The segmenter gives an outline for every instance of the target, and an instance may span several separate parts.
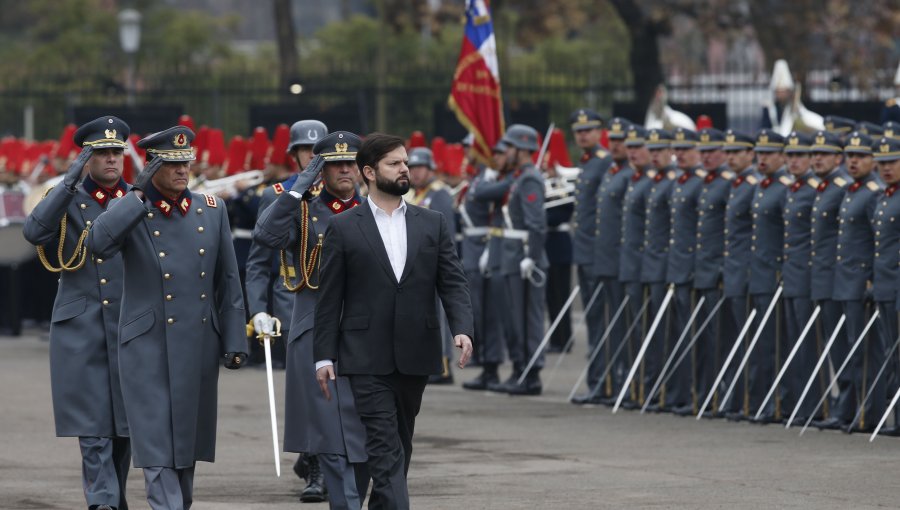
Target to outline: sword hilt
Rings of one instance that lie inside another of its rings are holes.
[[[281,336],[281,321],[274,317],[272,319],[275,325],[275,332],[271,334],[261,333],[257,334],[256,337],[261,345],[273,339]]]

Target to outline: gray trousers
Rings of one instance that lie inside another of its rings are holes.
[[[777,350],[778,343],[784,336],[781,331],[782,326],[777,307],[772,313],[765,324],[761,334],[748,360],[749,372],[748,378],[749,398],[749,413],[754,416],[775,378]],[[757,315],[751,328],[747,333],[750,342],[756,333],[774,297],[774,294],[753,294],[751,298],[753,305],[757,311]],[[775,418],[775,399],[770,399],[760,417]]]
[[[190,510],[192,503],[194,467],[179,469],[164,467],[143,467],[147,500],[152,510]]]
[[[834,332],[843,310],[840,302],[828,299],[815,302],[821,307],[821,312],[817,320],[816,331],[817,354],[820,355],[826,344]],[[836,370],[844,360],[848,351],[846,343],[846,330],[842,326],[828,354],[829,363],[824,365],[817,374],[819,394],[824,391],[830,381],[830,375],[829,364]],[[834,416],[834,409],[838,402],[829,395],[822,410],[824,416]]]
[[[669,322],[668,335],[663,363],[672,355],[675,346],[688,324],[689,319],[693,311],[694,305],[692,296],[693,290],[690,284],[676,284],[670,308],[674,313],[669,314],[671,318]],[[692,382],[691,377],[694,364],[692,359],[685,358],[683,362],[677,366],[670,366],[671,376],[667,384],[666,407],[677,407],[692,404],[691,393]],[[688,341],[695,325],[687,331],[687,337],[679,348],[683,349]],[[667,324],[661,324],[660,328],[664,328]]]
[[[671,316],[671,305],[670,305],[649,343],[642,362],[641,373],[641,383],[638,389],[638,401],[642,404],[658,378],[665,360],[667,332],[667,316]],[[644,341],[645,336],[660,310],[667,291],[666,283],[647,283],[649,304],[646,311],[645,319],[645,330],[641,337],[640,343]],[[667,385],[662,385],[655,398],[653,404],[662,404],[666,399]]]
[[[643,339],[643,329],[640,323],[644,321],[643,316],[638,315],[644,303],[645,299],[649,299],[649,295],[645,298],[645,288],[644,284],[637,282],[625,282],[624,285],[625,292],[629,299],[624,315],[621,319],[626,327],[626,332],[637,322],[631,333],[625,340],[627,344],[623,349],[621,356],[625,361],[625,365],[630,368],[634,361],[636,355]],[[637,391],[640,385],[641,378],[640,374],[632,380],[631,387],[631,391],[629,395],[629,400],[637,401],[639,397]]]
[[[509,339],[509,356],[516,369],[524,370],[525,366],[536,351],[542,339],[544,332],[545,299],[543,288],[537,287],[521,278],[519,274],[504,275],[506,286],[506,296],[509,307],[506,316],[510,317],[509,324],[511,330],[506,332]],[[544,354],[540,353],[531,372],[536,374],[544,365]]]
[[[79,437],[79,442],[82,458],[82,478],[84,494],[88,506],[108,505],[123,510],[127,510],[128,506],[126,500],[126,483],[131,459],[130,438],[83,437]]]
[[[722,353],[722,349],[729,349],[734,339],[730,333],[730,328],[724,327],[733,323],[730,316],[726,318],[726,307],[724,302],[715,315],[709,322],[696,341],[692,355],[695,361],[694,366],[692,392],[694,401],[698,405],[702,403],[709,391],[722,362],[728,351]],[[718,288],[712,289],[696,289],[697,295],[706,298],[695,320],[693,330],[685,340],[682,349],[686,347],[695,333],[711,314],[722,296],[722,292]],[[687,363],[686,357],[683,363]]]
[[[735,377],[737,368],[745,352],[745,346],[749,343],[752,332],[748,330],[735,353],[718,387],[715,402],[717,411],[746,414],[745,407],[749,407],[749,396],[747,392],[747,379],[749,370],[745,367],[738,379],[729,401],[723,407],[720,400]],[[716,368],[719,372],[727,357],[737,340],[737,336],[745,325],[749,313],[747,296],[731,296],[726,298],[723,308],[725,308],[725,314],[731,318],[730,322],[733,326],[729,334],[720,339],[719,357]]]
[[[360,510],[368,489],[369,475],[365,463],[357,464],[349,463],[346,456],[334,454],[317,454],[328,491],[329,508],[333,510]]]
[[[810,331],[803,340],[786,372],[779,389],[780,401],[780,408],[782,416],[789,417],[797,405],[797,401],[814,369],[817,359],[817,352],[814,332]],[[784,298],[786,336],[780,348],[780,368],[785,362],[788,355],[794,347],[813,312],[813,302],[808,298],[802,297]],[[821,396],[821,388],[814,383],[796,415],[801,418],[809,418]]]
[[[850,359],[850,361],[838,379],[840,391],[838,399],[832,414],[846,424],[852,419],[861,401],[861,394],[864,384],[863,363],[866,346],[866,339],[863,342]],[[841,351],[842,356],[832,359],[836,363],[834,367],[836,371],[847,357],[850,350],[861,334],[864,329],[868,316],[866,303],[860,299],[851,301],[840,301],[846,319],[844,329],[846,333],[844,345]],[[868,337],[874,336],[870,330]],[[835,344],[841,339],[837,338]]]
[[[602,290],[588,311],[585,319],[587,330],[589,353],[600,339],[603,333],[603,320],[604,298]],[[586,307],[600,281],[599,277],[593,275],[582,265],[578,265],[577,270],[577,276],[579,282],[582,307]],[[596,369],[592,364],[588,374],[588,386],[592,392],[596,392],[598,388],[598,379],[600,374],[596,373]],[[596,358],[605,360],[604,353],[600,353]],[[604,366],[599,366],[601,373]]]

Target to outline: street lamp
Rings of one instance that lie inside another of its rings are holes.
[[[127,8],[120,11],[118,15],[120,43],[123,50],[128,56],[129,61],[128,65],[127,102],[128,106],[133,106],[134,102],[134,91],[136,87],[136,69],[135,56],[140,46],[141,24],[142,15],[135,9]]]

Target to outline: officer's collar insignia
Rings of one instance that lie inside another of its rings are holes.
[[[170,215],[172,207],[168,201],[164,200],[159,200],[156,204],[157,208],[167,217]]]
[[[156,208],[166,217],[170,217],[173,210],[178,210],[183,217],[190,210],[191,200],[191,193],[187,190],[183,191],[180,196],[173,201],[165,197],[157,190],[152,186],[147,189],[146,194]]]
[[[820,135],[816,137],[815,142],[818,145],[824,145],[825,143],[825,137],[822,135]]]
[[[341,205],[340,201],[336,201],[332,203],[332,209],[336,210],[336,211],[341,209]]]
[[[187,146],[187,139],[184,133],[178,133],[173,139],[173,145],[176,147],[183,148]]]
[[[109,200],[113,198],[119,198],[124,196],[126,184],[120,179],[113,188],[106,188],[99,185],[88,176],[83,182],[84,189],[98,204],[105,208]]]
[[[185,197],[181,199],[178,204],[180,209],[182,213],[182,215],[186,214],[190,207],[190,200],[186,197]],[[208,203],[208,198],[207,201]]]
[[[355,194],[351,199],[345,202],[331,195],[324,187],[319,194],[319,199],[335,214],[343,212],[352,208],[360,204],[361,200],[359,196]]]
[[[346,143],[336,143],[335,146],[335,152],[338,153],[346,153],[348,149],[348,144]]]

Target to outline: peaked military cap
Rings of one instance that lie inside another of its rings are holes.
[[[696,148],[699,140],[697,133],[691,130],[680,127],[677,127],[673,134],[673,140],[671,146],[674,149],[689,149]]]
[[[888,162],[900,159],[900,139],[896,138],[882,137],[874,145],[875,154],[874,159],[878,162]]]
[[[787,154],[806,154],[811,151],[812,139],[809,135],[802,133],[795,132],[788,134],[784,151]]]
[[[838,154],[842,152],[842,144],[840,138],[832,132],[819,130],[815,133],[812,138],[811,152],[820,152]]]
[[[494,147],[492,148],[492,152],[497,153],[505,153],[509,146],[505,141],[501,139],[502,140],[498,140]]]
[[[651,150],[668,148],[670,147],[672,135],[668,131],[661,129],[651,129],[647,134],[647,138],[646,147]]]
[[[612,140],[621,140],[625,139],[628,128],[634,124],[630,121],[620,117],[614,117],[610,122],[608,132],[608,138]]]
[[[328,130],[325,124],[317,120],[308,119],[310,120],[301,120],[294,123],[290,129],[290,143],[287,151],[294,151],[298,146],[309,145],[314,145],[320,140],[328,134]]]
[[[343,161],[356,161],[356,156],[362,142],[358,136],[352,133],[345,131],[335,131],[316,142],[313,148],[313,153],[323,158],[326,162]]]
[[[629,127],[626,135],[625,142],[626,147],[640,147],[645,145],[648,134],[647,130],[641,126],[633,125]]]
[[[869,135],[871,137],[881,137],[884,133],[884,129],[880,125],[870,122],[866,121],[862,121],[856,124],[855,130],[861,133]]]
[[[885,137],[892,138],[900,138],[900,123],[893,121],[887,121],[882,126],[884,131],[883,134]]]
[[[90,146],[96,149],[112,148],[123,149],[127,147],[126,141],[130,134],[130,127],[122,120],[113,116],[104,116],[87,123],[78,128],[73,135],[73,139],[76,145],[81,147]]]
[[[409,168],[416,166],[426,166],[431,170],[435,169],[432,151],[425,147],[418,147],[413,149],[409,154],[409,160],[407,164]]]
[[[769,129],[762,129],[757,134],[755,141],[755,146],[754,150],[757,152],[781,152],[784,147],[785,140],[783,136]]]
[[[755,139],[749,135],[736,131],[732,129],[728,129],[725,134],[723,150],[728,151],[752,150],[755,146]]]
[[[593,129],[602,127],[603,121],[602,117],[594,111],[589,109],[580,109],[570,114],[570,119],[571,129],[576,131]]]
[[[872,154],[872,144],[873,142],[871,137],[858,131],[854,131],[846,136],[844,148],[844,152],[848,154],[854,153],[859,154]]]
[[[714,128],[705,128],[699,131],[699,142],[697,146],[700,151],[706,151],[719,150],[723,148],[725,137],[724,133]]]
[[[196,159],[195,155],[192,149],[191,144],[195,136],[194,132],[185,126],[176,126],[165,130],[151,134],[140,140],[137,144],[139,148],[145,149],[148,157],[148,161],[158,157],[167,162],[183,162],[192,161]]]
[[[845,117],[829,115],[825,117],[824,121],[826,130],[833,133],[841,134],[849,132],[855,128],[856,124],[854,120]]]

